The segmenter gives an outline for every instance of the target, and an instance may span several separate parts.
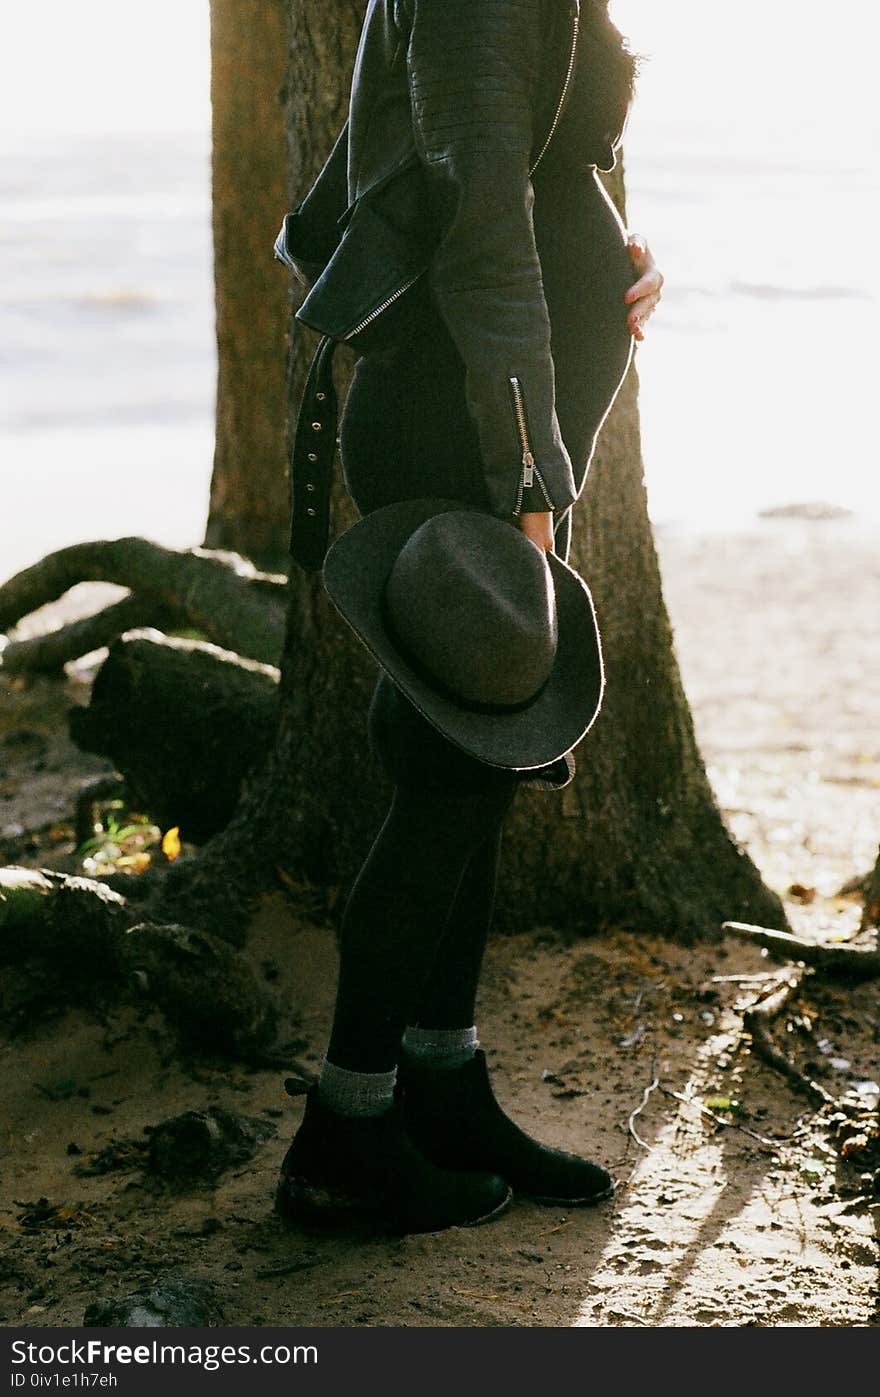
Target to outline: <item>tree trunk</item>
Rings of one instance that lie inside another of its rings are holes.
[[[264,565],[285,567],[288,506],[285,437],[284,352],[288,295],[280,264],[272,256],[272,244],[287,207],[287,172],[283,109],[289,60],[286,0],[211,0],[211,58],[213,227],[218,364],[215,449],[206,545],[234,549]]]
[[[230,939],[241,933],[261,888],[288,886],[290,874],[332,888],[363,854],[363,831],[372,827],[381,800],[373,784],[382,780],[365,755],[356,713],[368,700],[371,684],[366,658],[350,643],[319,582],[293,569],[282,678],[284,701],[277,740],[263,771],[252,778],[230,825],[205,846],[196,860],[180,861],[168,870],[150,912],[182,921],[188,908],[196,925],[209,923]],[[285,207],[292,207],[305,194],[330,150],[347,112],[352,64],[367,0],[338,0],[331,6],[293,0],[287,7],[289,68],[287,75]],[[286,289],[286,399],[289,422],[295,420],[315,337],[295,324],[289,312],[298,292],[291,278]],[[337,480],[334,495],[334,527],[341,530],[357,516]],[[335,356],[341,396],[351,369],[351,358],[344,350]],[[275,262],[275,276],[285,283],[281,265]],[[323,708],[322,687],[331,708]],[[309,652],[295,655],[301,643]],[[355,762],[347,773],[344,762]]]
[[[498,905],[498,925],[512,929],[545,922],[586,933],[610,922],[687,937],[717,928],[728,917],[780,928],[786,925],[780,900],[765,888],[752,862],[731,840],[716,806],[698,749],[672,643],[646,504],[639,439],[636,373],[632,370],[609,417],[585,493],[575,508],[571,560],[593,589],[602,632],[608,680],[604,709],[593,731],[577,750],[578,777],[561,795],[520,789],[507,827]],[[230,827],[206,848],[196,866],[176,865],[167,884],[175,917],[192,920],[187,900],[209,898],[221,917],[233,915],[229,881],[257,883],[255,863],[270,877],[279,863],[316,882],[348,888],[381,822],[390,789],[366,748],[365,717],[376,666],[331,605],[319,579],[294,570],[281,679],[281,711],[278,738],[264,778],[254,783]],[[292,189],[301,197],[332,144],[345,110],[353,53],[363,6],[354,0],[325,9],[295,0],[288,128]],[[288,362],[289,404],[293,420],[312,338],[294,325]],[[337,472],[333,501],[336,534],[357,518]],[[284,830],[282,852],[269,831]]]
[[[874,928],[880,929],[880,852],[879,850],[876,864],[866,883],[864,909],[861,929],[866,930]]]

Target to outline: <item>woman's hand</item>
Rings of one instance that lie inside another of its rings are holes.
[[[518,517],[519,526],[522,532],[538,547],[544,551],[552,551],[554,546],[553,511],[542,512],[528,511],[521,513]]]
[[[628,306],[627,321],[631,333],[637,341],[645,340],[644,325],[661,298],[661,292],[664,279],[655,262],[645,238],[637,234],[630,234],[627,239],[627,247],[633,267],[639,278],[626,292],[624,299]]]

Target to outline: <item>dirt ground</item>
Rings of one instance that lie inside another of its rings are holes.
[[[612,1169],[619,1186],[614,1200],[591,1210],[560,1210],[520,1201],[491,1225],[395,1240],[330,1238],[282,1228],[270,1210],[277,1168],[303,1108],[282,1091],[283,1072],[178,1062],[160,1023],[126,1008],[96,1019],[74,1011],[0,1043],[0,1324],[77,1325],[95,1297],[124,1295],[172,1272],[212,1283],[229,1325],[866,1326],[880,1321],[876,1199],[855,1163],[842,1163],[824,1117],[749,1052],[741,1016],[776,968],[761,952],[731,940],[684,949],[665,939],[613,933],[570,944],[546,926],[492,942],[484,975],[479,1026],[499,1096],[521,1123],[550,1141],[589,1153]],[[880,668],[875,661],[880,559],[869,531],[850,520],[814,522],[771,520],[739,536],[658,534],[666,592],[702,748],[722,809],[804,936],[848,940],[857,930],[861,905],[839,888],[872,864],[880,834]],[[25,831],[65,825],[79,781],[105,766],[69,747],[59,720],[78,683],[4,681],[0,700],[0,860],[49,864],[44,845],[28,849]],[[835,1095],[860,1091],[868,1107],[877,1103],[879,986],[807,978],[789,1013],[785,1047]],[[298,1061],[314,1068],[323,1050],[336,978],[333,934],[271,897],[256,915],[248,953],[286,1003]],[[260,1121],[265,1139],[251,1159],[209,1185],[181,1190],[158,1184],[145,1166],[145,1128],[182,1111],[217,1106]],[[95,1173],[95,1158],[110,1145],[115,1167]]]

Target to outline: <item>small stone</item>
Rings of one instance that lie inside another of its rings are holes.
[[[102,1299],[94,1302],[86,1308],[82,1323],[88,1327],[177,1327],[192,1328],[213,1327],[223,1322],[224,1317],[221,1305],[210,1286],[203,1281],[175,1276],[168,1276],[146,1289],[128,1294],[117,1299]]]

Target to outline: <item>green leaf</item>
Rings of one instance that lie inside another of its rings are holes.
[[[725,1096],[718,1095],[706,1098],[705,1105],[708,1109],[718,1112],[729,1112],[735,1114],[742,1114],[744,1110],[742,1104],[739,1100]]]

